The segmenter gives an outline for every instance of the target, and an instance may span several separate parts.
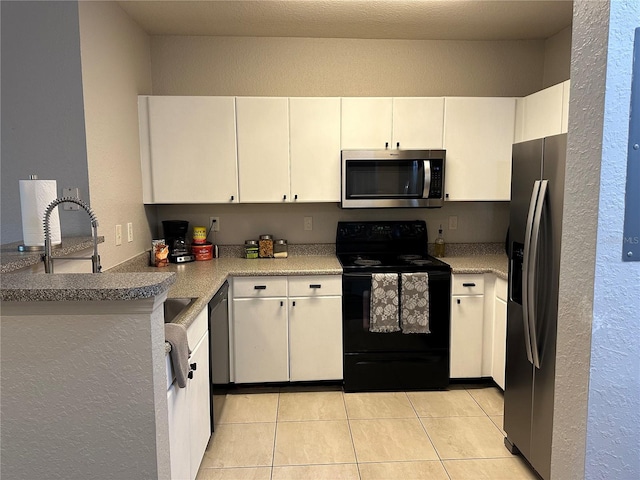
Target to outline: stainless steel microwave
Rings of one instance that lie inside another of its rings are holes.
[[[395,208],[418,207],[442,207],[444,198],[445,164],[446,150],[342,150],[341,191],[341,208]]]

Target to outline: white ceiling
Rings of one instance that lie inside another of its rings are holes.
[[[265,36],[276,37],[417,39],[494,40],[543,39],[551,36],[571,24],[573,2],[569,0],[371,0],[254,0],[250,1],[214,0],[162,0],[148,1],[129,0],[117,2],[144,30],[153,35]]]

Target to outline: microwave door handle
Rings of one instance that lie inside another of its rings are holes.
[[[431,181],[431,175],[430,160],[423,160],[424,173],[424,177],[423,190],[422,198],[429,198],[430,193]]]

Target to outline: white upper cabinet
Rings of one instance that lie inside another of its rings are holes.
[[[523,99],[524,105],[522,132],[522,141],[526,141],[539,138],[560,134],[562,127],[563,93],[563,84],[558,84],[528,96]]]
[[[446,153],[445,198],[450,201],[505,201],[510,199],[511,165],[511,151],[514,135],[516,98],[453,97],[445,99],[444,144]]]
[[[392,113],[393,105],[392,98],[366,97],[346,97],[342,99],[341,149],[383,149],[391,146],[392,136]]]
[[[290,168],[291,182],[290,186],[291,202],[340,202],[340,98],[315,98],[289,98]]]
[[[417,97],[398,97],[393,99],[392,141],[391,148],[412,149],[441,149],[443,144],[444,108],[444,98]]]
[[[139,103],[141,156],[143,178],[143,203],[226,203],[238,201],[238,187],[236,145],[235,108],[234,97],[140,96]]]
[[[386,148],[415,149],[437,149],[442,148],[443,130],[444,98],[418,97],[374,98],[358,97],[342,98],[342,149],[382,149]]]
[[[240,201],[244,203],[262,203],[287,202],[290,196],[289,161],[289,98],[273,97],[236,97],[239,186]]]

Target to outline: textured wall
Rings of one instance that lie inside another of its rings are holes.
[[[59,197],[64,187],[78,187],[82,200],[89,200],[89,185],[86,156],[80,51],[78,32],[78,7],[76,2],[24,2],[2,1],[0,5],[1,13],[1,137],[1,188],[2,192],[1,213],[2,223],[0,243],[23,241],[19,187],[19,179],[28,179],[30,174],[37,174],[39,179],[56,179]],[[84,211],[65,211],[60,209],[62,235],[90,235],[90,223]]]
[[[51,479],[169,479],[169,453],[163,316],[162,303],[166,297],[162,296],[156,300],[89,302],[7,302],[2,305],[1,370],[2,391],[1,466],[3,478],[32,480]]]
[[[609,27],[600,194],[596,256],[595,285],[591,353],[591,374],[589,388],[589,408],[587,434],[586,478],[640,479],[640,262],[625,263],[621,261],[623,238],[624,207],[632,68],[634,28],[640,28],[640,4],[637,0],[611,1]],[[640,205],[635,205],[636,212]]]
[[[544,76],[543,74],[543,88],[545,88],[565,81],[570,78],[571,43],[571,27],[567,27],[555,35],[545,40]]]
[[[590,349],[595,259],[595,247],[598,217],[598,191],[602,153],[602,138],[608,18],[608,1],[578,0],[574,4],[571,74],[571,91],[565,187],[559,294],[555,400],[551,471],[551,478],[555,480],[583,479],[585,454]],[[605,476],[600,478],[616,478]]]
[[[285,238],[291,243],[335,243],[337,222],[341,220],[408,220],[421,219],[427,222],[430,243],[434,241],[437,235],[438,227],[442,223],[445,240],[452,243],[497,242],[504,242],[509,219],[509,202],[450,202],[441,208],[431,209],[367,209],[343,210],[336,204],[248,205],[179,205],[158,207],[159,220],[180,219],[189,220],[191,229],[194,225],[207,225],[211,216],[219,216],[221,229],[219,233],[214,233],[214,240],[218,245],[241,244],[247,239],[256,238],[259,234],[271,233],[277,238]],[[304,216],[313,216],[313,231],[304,231],[303,225]],[[448,218],[452,215],[458,217],[458,230],[448,230]],[[162,236],[161,221],[156,235]]]
[[[153,36],[152,44],[153,94],[158,95],[238,95],[295,96],[523,96],[541,89],[544,60],[544,41],[418,41],[296,38],[206,37]]]
[[[120,263],[140,253],[149,247],[151,235],[146,211],[142,203],[142,186],[139,151],[137,95],[151,93],[150,54],[149,37],[129,18],[115,2],[79,2],[80,36],[86,127],[87,159],[91,192],[91,203],[100,223],[99,233],[105,236],[105,242],[100,245],[101,261],[105,269]],[[115,224],[122,224],[123,240],[121,247],[115,245]],[[127,222],[133,223],[134,239],[130,244],[127,240]]]

